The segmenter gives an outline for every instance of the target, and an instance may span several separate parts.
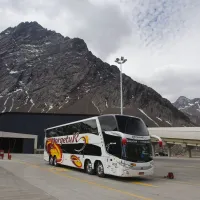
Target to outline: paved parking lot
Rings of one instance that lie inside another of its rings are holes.
[[[113,199],[118,200],[130,199],[151,200],[190,200],[200,200],[200,160],[195,159],[155,158],[156,166],[155,176],[148,178],[137,178],[125,179],[112,177],[100,178],[96,176],[91,176],[75,169],[64,167],[53,167],[48,165],[43,159],[42,155],[32,155],[14,154],[12,160],[0,160],[0,200],[10,200],[17,199],[21,200],[25,199],[32,200],[51,200],[58,199],[62,200],[71,199],[79,199],[84,200],[88,199],[103,200],[109,200]],[[172,180],[164,178],[167,173],[172,171],[175,175],[175,179]]]

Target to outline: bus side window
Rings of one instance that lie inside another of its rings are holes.
[[[56,129],[49,129],[51,130],[46,130],[46,136],[47,138],[54,137],[58,136],[57,131]]]
[[[58,133],[57,129],[52,129],[51,131],[50,129],[49,135],[50,133],[50,137],[55,137],[59,136]]]
[[[114,117],[112,116],[101,116],[99,117],[98,117],[102,131],[117,131],[117,123]]]
[[[98,135],[98,132],[96,120],[87,120],[89,121],[81,122],[80,125],[80,133],[88,133]]]
[[[50,137],[49,134],[50,131],[48,130],[46,130],[46,137],[49,138]]]
[[[110,154],[119,158],[121,158],[121,150],[122,152],[121,145],[121,138],[116,136],[109,135],[104,132],[103,131],[103,136],[106,148],[106,151]]]
[[[100,156],[102,155],[101,148],[101,147],[95,145],[89,144],[87,144],[83,151],[84,151],[84,155]]]
[[[78,132],[80,132],[79,128],[79,124],[72,124],[67,126],[66,127],[65,134],[68,135],[72,135]]]
[[[64,135],[63,128],[64,127],[58,127],[57,130],[57,135],[59,136],[63,136]]]
[[[68,126],[64,126],[63,129],[63,135],[69,135],[68,132]]]

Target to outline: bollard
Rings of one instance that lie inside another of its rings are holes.
[[[8,153],[8,160],[11,160],[11,156],[12,157],[9,150]]]
[[[0,156],[3,160],[4,158],[4,150],[0,150]]]

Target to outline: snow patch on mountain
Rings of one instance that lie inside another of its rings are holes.
[[[160,127],[159,126],[151,117],[150,117],[141,109],[138,108],[138,110],[142,113],[148,118],[156,124],[156,126]]]

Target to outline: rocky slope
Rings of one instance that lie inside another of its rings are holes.
[[[180,96],[173,104],[174,106],[184,113],[189,116],[191,120],[195,123],[200,124],[200,98],[189,99],[183,96]]]
[[[68,113],[88,113],[92,114],[113,113],[119,113],[120,98],[119,77],[119,69],[115,66],[111,66],[93,55],[88,49],[86,44],[82,39],[76,38],[71,39],[53,31],[48,30],[44,28],[36,22],[24,22],[13,28],[8,28],[0,34],[0,112],[45,112]],[[153,89],[134,81],[123,73],[123,82],[124,88],[123,92],[125,113],[142,117],[148,126],[195,126],[187,116],[172,105],[168,100],[163,98]]]

